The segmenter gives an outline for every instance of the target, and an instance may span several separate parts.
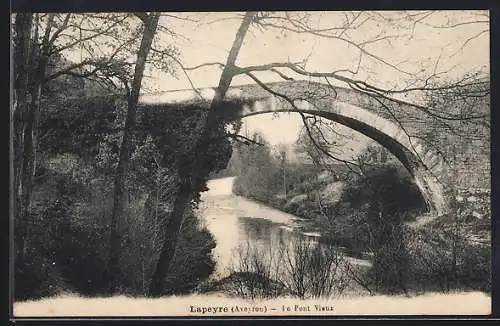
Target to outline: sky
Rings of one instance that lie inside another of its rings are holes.
[[[400,35],[399,39],[391,38],[391,44],[384,41],[367,45],[367,49],[389,62],[396,64],[407,61],[402,67],[412,72],[425,74],[421,69],[433,70],[436,57],[442,56],[437,69],[443,71],[457,65],[448,75],[456,76],[466,71],[489,64],[489,38],[487,32],[471,42],[456,55],[451,57],[463,44],[465,40],[488,27],[487,24],[464,24],[451,29],[435,28],[417,23],[411,36],[405,37],[412,30],[392,27],[383,22],[369,21],[350,33],[351,39],[359,43],[379,37],[380,32],[391,36]],[[270,29],[263,31],[252,27],[245,39],[237,60],[237,65],[244,66],[275,62],[299,61],[309,57],[306,68],[313,71],[329,71],[357,67],[360,51],[342,41],[322,38],[307,34],[296,34],[289,32],[282,34],[275,30]],[[224,20],[199,26],[193,23],[179,22],[171,18],[165,18],[162,22],[189,38],[189,41],[177,41],[184,66],[194,66],[208,62],[225,62],[241,19]],[[384,65],[378,64],[365,55],[362,57],[361,70],[357,77],[385,85],[398,84],[403,79],[408,77]],[[459,24],[476,19],[482,19],[462,11],[444,11],[435,13],[425,21],[430,25]],[[146,82],[159,91],[190,88],[189,82],[180,74],[179,80],[159,72]],[[196,87],[212,87],[217,86],[221,70],[217,67],[207,67],[189,73]],[[326,27],[338,25],[343,18],[343,12],[315,12],[313,18],[318,25]],[[206,13],[202,19],[211,21],[220,19],[237,17],[237,13]],[[260,74],[264,80],[280,80],[275,74]],[[245,84],[251,81],[247,78],[236,78],[232,84]]]
[[[489,19],[487,11],[437,11],[430,14],[409,12],[413,20],[424,17],[421,21],[416,23],[402,17],[408,14],[401,12],[383,12],[383,20],[381,12],[333,12],[319,11],[307,13],[315,27],[322,29],[342,26],[346,17],[353,19],[355,28],[344,32],[343,37],[347,37],[355,43],[364,45],[365,50],[387,62],[382,63],[347,42],[336,39],[319,37],[308,33],[296,33],[269,28],[261,29],[252,25],[246,36],[237,59],[237,66],[256,65],[277,62],[294,62],[306,60],[306,69],[310,71],[325,72],[344,69],[357,70],[356,75],[345,74],[385,88],[403,87],[417,78],[424,78],[436,71],[441,78],[458,78],[468,72],[481,70],[489,71]],[[175,43],[179,50],[180,59],[186,68],[209,62],[225,62],[241,20],[242,13],[221,13],[175,13],[178,17],[199,19],[200,23],[165,16],[161,18],[160,23],[184,37],[175,39],[160,32],[155,39],[156,46]],[[277,118],[270,115],[262,115],[245,119],[246,129],[261,132],[273,144],[290,144],[296,141],[301,125],[300,118],[293,114],[282,114]],[[190,84],[181,70],[176,77],[160,71],[149,70],[143,82],[144,94],[191,88]],[[217,87],[221,71],[217,66],[209,66],[187,72],[195,87]],[[275,73],[255,73],[264,82],[281,80]],[[249,84],[253,82],[247,77],[236,76],[231,85]],[[398,66],[404,73],[389,65]],[[386,38],[378,42],[371,42],[380,38]],[[284,13],[272,13],[278,16]]]
[[[402,12],[385,12],[384,15],[393,21],[380,20],[377,13],[364,13],[359,17],[371,17],[367,22],[349,32],[349,38],[359,43],[390,35],[389,40],[367,44],[366,49],[391,64],[397,65],[411,74],[402,73],[364,54],[360,54],[360,50],[343,41],[323,38],[308,34],[282,33],[275,29],[260,30],[256,28],[251,28],[245,39],[237,60],[237,66],[257,65],[274,62],[295,62],[307,59],[306,69],[323,72],[344,69],[355,70],[359,64],[358,74],[354,77],[382,87],[392,88],[405,85],[406,80],[413,80],[419,76],[425,77],[434,72],[442,73],[442,78],[460,78],[464,73],[480,70],[489,70],[489,26],[488,22],[471,24],[470,21],[488,21],[487,12],[439,11],[430,15],[421,23],[411,24],[398,21]],[[237,13],[205,13],[196,17],[213,23],[198,25],[166,17],[162,22],[188,37],[190,41],[182,41],[178,43],[181,55],[181,59],[185,66],[192,67],[208,62],[225,62],[237,29],[241,21]],[[302,125],[300,118],[297,114],[281,114],[277,117],[272,115],[262,115],[244,119],[245,129],[262,133],[271,144],[291,144],[295,142]],[[190,84],[183,74],[179,73],[177,78],[156,71],[145,82],[150,92],[190,88]],[[212,66],[188,72],[190,77],[196,87],[216,87],[220,77],[220,68]],[[342,12],[314,12],[312,18],[319,28],[337,27],[346,15]],[[349,153],[355,153],[363,148],[367,140],[364,136],[355,133]],[[267,82],[282,80],[274,73],[255,73],[260,79]],[[233,80],[232,85],[253,83],[249,78],[237,77]],[[443,28],[439,26],[453,26],[453,28]],[[355,16],[354,12],[347,15]]]

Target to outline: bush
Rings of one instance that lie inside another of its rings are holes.
[[[359,248],[363,248],[373,253],[373,262],[368,275],[370,286],[381,293],[398,293],[407,291],[409,276],[409,255],[405,243],[405,229],[404,222],[409,221],[425,209],[425,201],[409,175],[401,167],[389,165],[368,170],[364,177],[352,180],[346,185],[343,200],[350,204],[343,211],[352,217],[344,218],[351,221],[351,226],[357,229],[354,245]]]
[[[454,230],[438,229],[412,231],[408,237],[407,243],[410,253],[412,288],[421,291],[431,290],[445,293],[455,290],[477,290],[489,293],[491,289],[491,251],[490,247],[471,245],[458,228]]]
[[[199,284],[207,279],[213,272],[215,268],[215,262],[210,251],[217,246],[212,235],[206,228],[202,228],[197,218],[193,213],[189,213],[183,224],[180,237],[172,264],[167,274],[165,285],[165,293],[174,294],[192,292]]]
[[[34,195],[34,223],[30,227],[29,239],[26,245],[27,251],[26,255],[18,255],[15,266],[15,299],[20,300],[44,297],[67,291],[75,292],[87,296],[105,295],[106,283],[103,277],[107,262],[109,247],[109,216],[112,206],[112,198],[109,193],[110,181],[96,179],[89,183],[94,191],[90,192],[88,186],[77,182],[69,175],[53,174],[37,186]],[[140,194],[129,197],[128,208],[121,224],[122,255],[120,261],[120,277],[121,293],[133,295],[145,294],[148,282],[157,257],[151,249],[152,236],[157,230],[144,222],[145,206]],[[186,216],[172,268],[167,275],[166,293],[184,293],[192,290],[212,273],[215,263],[211,256],[211,251],[215,245],[212,235],[202,227],[191,210]],[[157,237],[155,249],[158,250],[162,240]]]
[[[466,248],[460,261],[458,274],[459,276],[459,281],[461,286],[469,289],[482,291],[486,293],[491,293],[491,248],[487,246],[472,246]]]
[[[61,276],[59,272],[46,257],[40,255],[32,250],[30,250],[23,255],[16,253],[15,264],[14,287],[14,300],[20,300],[37,299],[58,294],[62,292],[70,290],[70,287]]]
[[[245,245],[241,245],[237,248],[234,259],[233,264],[230,268],[230,277],[227,279],[231,281],[232,288],[230,291],[241,297],[248,297],[252,299],[257,298],[265,298],[276,297],[286,292],[285,286],[278,281],[278,269],[279,267],[275,253],[270,245],[267,249],[257,247],[256,245],[251,245],[249,242]]]
[[[343,269],[345,261],[341,252],[329,246],[304,238],[299,234],[292,234],[289,243],[282,241],[278,244],[270,245],[266,250],[249,244],[238,247],[235,263],[231,270],[231,278],[238,280],[233,284],[236,294],[243,297],[258,298],[276,297],[287,294],[301,298],[320,297],[328,297],[342,294],[348,283]]]

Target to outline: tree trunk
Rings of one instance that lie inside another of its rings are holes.
[[[21,13],[16,14],[14,30],[14,56],[13,60],[14,68],[14,96],[12,106],[13,117],[12,126],[14,131],[13,140],[14,172],[14,183],[13,188],[14,204],[13,211],[15,215],[16,249],[18,253],[23,254],[26,232],[26,222],[20,213],[24,211],[22,207],[22,181],[23,161],[24,139],[23,135],[25,115],[26,115],[28,100],[28,65],[29,61],[33,15],[32,13]]]
[[[119,229],[120,225],[119,222],[124,213],[125,180],[127,175],[128,168],[133,136],[133,131],[135,127],[137,107],[146,60],[151,48],[152,42],[157,29],[160,13],[153,13],[143,20],[144,26],[144,30],[137,58],[131,90],[128,96],[128,103],[127,113],[117,169],[114,184],[114,199],[110,231],[110,252],[108,266],[105,273],[105,279],[108,283],[110,292],[116,292],[120,273],[119,262],[121,242]]]
[[[22,172],[22,192],[21,217],[25,223],[29,224],[28,219],[30,218],[31,210],[31,196],[34,183],[34,178],[36,166],[36,154],[38,139],[38,127],[40,104],[41,91],[42,85],[38,79],[40,75],[44,73],[45,60],[40,58],[39,68],[36,74],[31,96],[31,102],[29,108],[25,113],[26,118],[24,128],[24,140]]]
[[[252,12],[247,12],[238,30],[220,79],[219,84],[209,109],[205,114],[204,121],[200,136],[197,140],[192,158],[193,160],[189,178],[183,178],[179,193],[165,227],[165,238],[151,283],[149,289],[149,296],[160,296],[163,290],[163,285],[165,277],[174,254],[177,243],[184,214],[192,198],[193,192],[197,190],[203,177],[201,173],[210,142],[211,135],[218,125],[216,110],[220,105],[230,85],[233,75],[233,71],[237,57],[248,29],[256,13]]]
[[[49,14],[41,48],[40,50],[36,44],[38,32],[34,34],[29,61],[33,64],[28,68],[34,70],[34,74],[28,76],[32,77],[28,82],[32,84],[30,90],[31,100],[28,109],[24,112],[23,127],[23,149],[21,183],[21,218],[23,222],[25,235],[29,239],[29,230],[31,214],[31,197],[34,184],[34,178],[36,167],[36,155],[38,143],[41,93],[44,83],[45,73],[49,59],[50,45],[50,35],[53,24],[54,14]]]

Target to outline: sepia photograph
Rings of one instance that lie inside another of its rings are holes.
[[[10,87],[11,317],[165,317],[428,316],[489,316],[492,312],[491,285],[492,245],[490,150],[490,14],[488,10],[360,10],[350,11],[147,12],[15,12],[10,15],[11,80]]]

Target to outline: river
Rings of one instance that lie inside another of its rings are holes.
[[[218,275],[226,275],[233,259],[238,246],[244,246],[249,243],[262,247],[272,246],[279,241],[288,240],[297,234],[291,232],[298,227],[300,218],[232,193],[232,187],[235,177],[209,180],[208,185],[209,190],[202,193],[200,209],[202,220],[213,235],[217,243],[213,253],[217,264],[216,271]],[[353,263],[364,265],[370,265],[369,261],[359,259],[349,258]],[[319,234],[309,233],[300,233],[300,236],[310,239],[318,238]]]

